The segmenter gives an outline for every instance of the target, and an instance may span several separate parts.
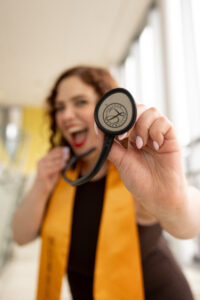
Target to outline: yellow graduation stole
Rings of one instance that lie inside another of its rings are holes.
[[[144,300],[144,296],[140,254],[137,228],[135,219],[132,195],[129,192],[125,187],[114,165],[110,164],[106,182],[105,193],[96,252],[94,278],[93,294],[95,300]],[[57,186],[51,198],[41,232],[42,238],[42,247],[40,264],[37,300],[59,300],[61,291],[62,280],[66,273],[69,251],[74,198],[75,196],[75,187],[73,187],[60,178]],[[76,179],[78,174],[76,169],[69,174],[70,178]]]

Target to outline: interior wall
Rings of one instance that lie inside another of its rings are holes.
[[[48,137],[49,135],[48,124],[48,120],[43,108],[29,107],[24,107],[23,110],[22,126],[22,130],[26,136],[26,145],[24,145],[26,154],[26,161],[24,169],[24,173],[29,173],[34,171],[38,161],[47,151],[49,147]]]

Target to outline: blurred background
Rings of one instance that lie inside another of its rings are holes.
[[[61,0],[0,0],[0,300],[34,300],[36,285],[40,239],[24,247],[16,246],[12,240],[10,225],[13,213],[32,182],[37,162],[48,150],[48,124],[44,111],[44,102],[54,80],[64,69],[79,64],[93,64],[109,68],[121,86],[127,88],[138,102],[157,107],[172,121],[176,129],[183,153],[183,161],[188,182],[200,188],[200,22],[200,0],[192,0]],[[173,238],[166,233],[171,247],[189,281],[196,299],[200,299],[200,237],[184,241]],[[70,299],[66,282],[64,282],[62,299]]]

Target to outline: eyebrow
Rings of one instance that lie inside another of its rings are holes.
[[[87,98],[87,95],[81,94],[76,96],[75,96],[69,99],[72,101],[75,101],[83,98]],[[58,99],[60,100],[56,100],[55,104],[61,104],[65,103],[65,100]]]

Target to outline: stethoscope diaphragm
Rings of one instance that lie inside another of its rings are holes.
[[[120,135],[128,131],[133,125],[135,121],[136,117],[136,107],[135,102],[132,96],[126,89],[120,88],[115,89],[111,90],[104,95],[97,104],[96,106],[94,115],[96,124],[105,134],[114,135]]]

